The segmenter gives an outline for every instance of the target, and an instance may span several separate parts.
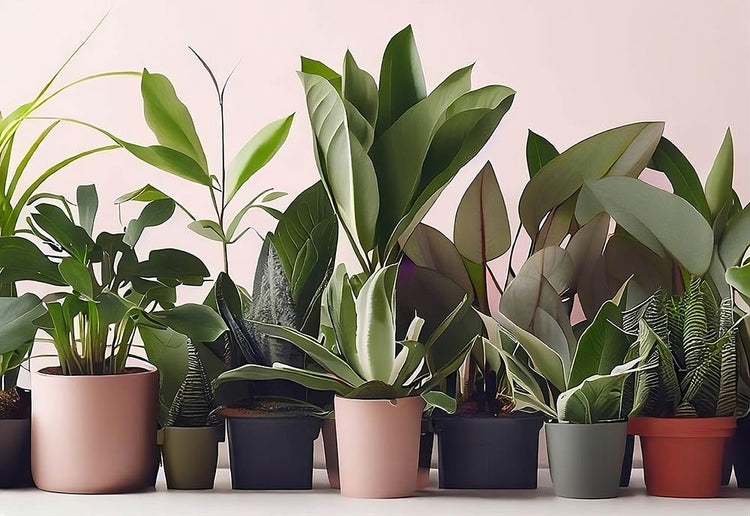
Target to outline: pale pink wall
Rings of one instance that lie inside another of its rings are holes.
[[[210,83],[186,48],[189,43],[202,53],[221,78],[241,59],[228,95],[229,150],[233,152],[260,126],[293,111],[299,113],[287,145],[257,178],[256,189],[272,186],[296,193],[317,179],[302,92],[296,73],[301,53],[338,67],[347,46],[362,66],[376,74],[382,51],[390,36],[408,23],[413,24],[430,88],[457,67],[476,61],[475,84],[502,83],[518,90],[515,104],[491,142],[448,189],[427,220],[444,231],[451,232],[452,214],[462,191],[485,160],[493,160],[515,224],[515,205],[526,178],[524,147],[527,127],[541,133],[563,148],[599,130],[636,120],[667,120],[667,135],[683,149],[703,176],[708,170],[727,125],[732,127],[735,139],[737,183],[744,201],[750,199],[748,140],[750,113],[750,10],[748,1],[629,0],[625,2],[575,1],[405,1],[211,1],[122,0],[115,3],[109,18],[69,69],[64,78],[106,70],[147,68],[168,74],[194,115],[212,164],[216,165],[218,126]],[[29,98],[105,11],[108,3],[97,0],[39,1],[6,0],[0,3],[0,44],[3,50],[0,78],[0,107],[4,112]],[[149,182],[176,196],[204,216],[211,215],[204,191],[141,164],[121,150],[85,160],[48,183],[47,187],[72,195],[76,184],[97,181],[104,206],[99,228],[118,226],[111,202],[118,195]],[[137,80],[124,77],[86,86],[50,105],[45,114],[79,117],[104,126],[124,137],[141,142],[153,142],[141,117]],[[152,232],[145,244],[182,246],[199,253],[215,272],[220,264],[218,249],[174,221],[168,231]],[[36,166],[105,140],[82,128],[60,127],[52,145],[33,162]],[[249,285],[260,240],[249,235],[232,253],[236,280]],[[271,219],[261,216],[252,222],[261,232],[271,228]]]

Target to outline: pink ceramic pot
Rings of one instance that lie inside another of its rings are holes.
[[[417,487],[417,480],[421,426],[421,417],[425,404],[419,396],[392,400],[364,400],[335,397],[335,419],[341,492],[344,496],[360,498],[398,498],[412,495]]]
[[[141,490],[151,485],[155,463],[158,459],[158,448],[156,444],[159,375],[154,367],[117,375],[87,376],[66,376],[45,373],[44,369],[32,374],[31,453],[31,464],[34,483],[42,490],[67,493],[117,493]]]

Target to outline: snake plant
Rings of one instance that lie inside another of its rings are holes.
[[[186,346],[187,356],[187,373],[175,396],[162,426],[193,427],[214,426],[218,424],[220,420],[215,414],[215,398],[210,379],[203,362],[195,346],[189,338]]]
[[[426,338],[422,335],[423,319],[415,315],[403,340],[396,340],[395,289],[398,265],[391,265],[375,271],[361,286],[349,277],[343,265],[339,265],[325,290],[321,322],[321,339],[317,340],[291,328],[270,324],[255,323],[259,330],[268,335],[288,341],[308,356],[322,371],[315,368],[301,368],[278,362],[270,366],[248,364],[220,375],[215,384],[239,380],[290,380],[311,389],[330,391],[348,398],[383,399],[422,396],[428,404],[452,412],[455,408],[455,400],[434,389],[462,364],[474,341],[454,347],[454,352],[445,356],[434,353],[434,344],[456,316],[468,306],[466,297],[438,326],[434,332]]]

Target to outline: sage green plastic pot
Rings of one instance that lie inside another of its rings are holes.
[[[550,470],[555,493],[558,497],[591,499],[612,498],[617,497],[627,437],[627,421],[589,424],[557,423],[545,423],[545,429]]]
[[[215,427],[169,427],[161,429],[158,435],[161,448],[166,479],[168,489],[192,490],[207,489],[213,489],[217,466],[218,454],[218,434]]]

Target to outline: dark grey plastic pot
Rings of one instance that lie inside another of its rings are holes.
[[[30,460],[30,418],[24,419],[10,419],[0,420],[0,488],[30,487],[34,485],[31,477]]]
[[[439,469],[439,487],[446,489],[535,489],[537,484],[538,449],[539,433],[544,420],[540,415],[519,413],[492,417],[483,417],[463,415],[433,417],[433,426],[438,437]]]
[[[627,421],[590,424],[546,423],[545,428],[550,469],[555,494],[561,497],[595,499],[617,497],[619,487],[627,436]]]

